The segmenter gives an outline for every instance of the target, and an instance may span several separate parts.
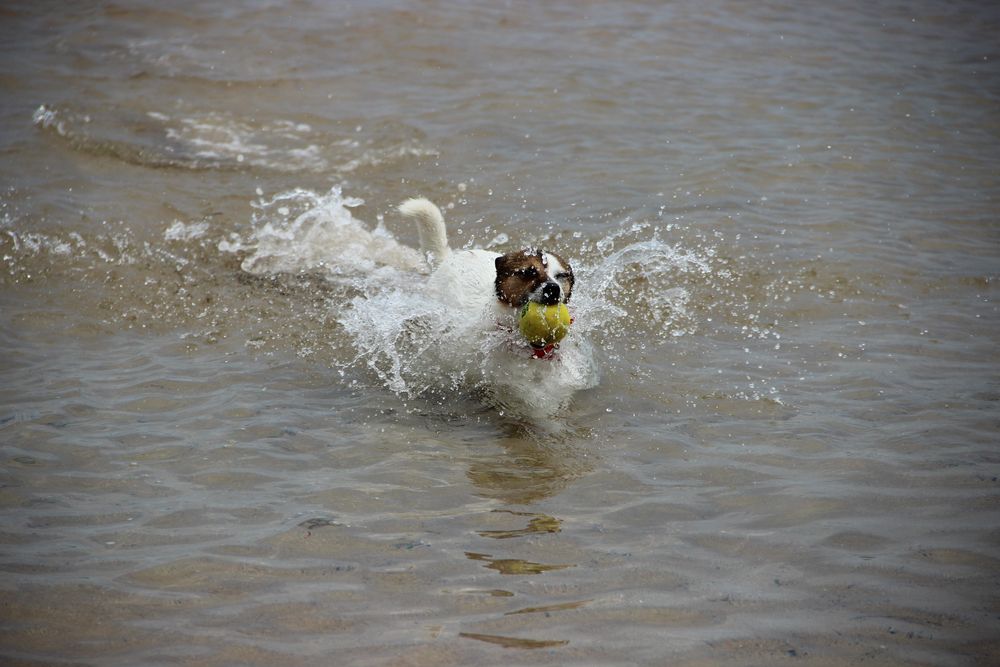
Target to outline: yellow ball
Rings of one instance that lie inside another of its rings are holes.
[[[562,303],[549,306],[530,301],[521,308],[519,323],[519,330],[533,347],[541,348],[558,343],[567,334],[571,321],[570,313],[566,305]]]

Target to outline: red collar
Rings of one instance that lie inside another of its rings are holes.
[[[533,358],[538,359],[553,359],[556,355],[557,344],[550,344],[543,347],[536,348],[535,346],[531,348]],[[575,318],[570,318],[570,324],[575,323]]]
[[[556,357],[557,344],[550,344],[543,347],[530,347],[531,355],[533,359],[552,359]],[[497,328],[513,333],[514,329],[497,322]],[[571,318],[570,322],[571,324],[575,322],[575,318]]]
[[[531,349],[532,357],[536,359],[552,359],[555,355],[556,345],[550,344],[543,347],[532,347]]]

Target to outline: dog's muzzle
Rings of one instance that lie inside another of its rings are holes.
[[[557,305],[561,299],[561,288],[559,284],[552,281],[547,281],[540,289],[538,302],[544,305]]]

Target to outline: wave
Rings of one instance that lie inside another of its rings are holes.
[[[405,127],[385,128],[377,126],[366,132],[363,125],[356,125],[350,133],[334,133],[318,130],[310,124],[296,120],[280,119],[262,123],[220,111],[168,113],[162,111],[134,112],[119,109],[92,113],[42,104],[33,114],[33,124],[66,142],[73,150],[144,167],[231,171],[260,170],[287,173],[301,172],[347,174],[366,167],[377,167],[409,159],[436,156],[437,152],[422,146],[414,131]]]

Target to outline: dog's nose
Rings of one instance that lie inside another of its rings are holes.
[[[544,305],[555,305],[559,303],[561,298],[561,288],[559,284],[553,281],[549,281],[543,285],[541,292],[541,303]]]

